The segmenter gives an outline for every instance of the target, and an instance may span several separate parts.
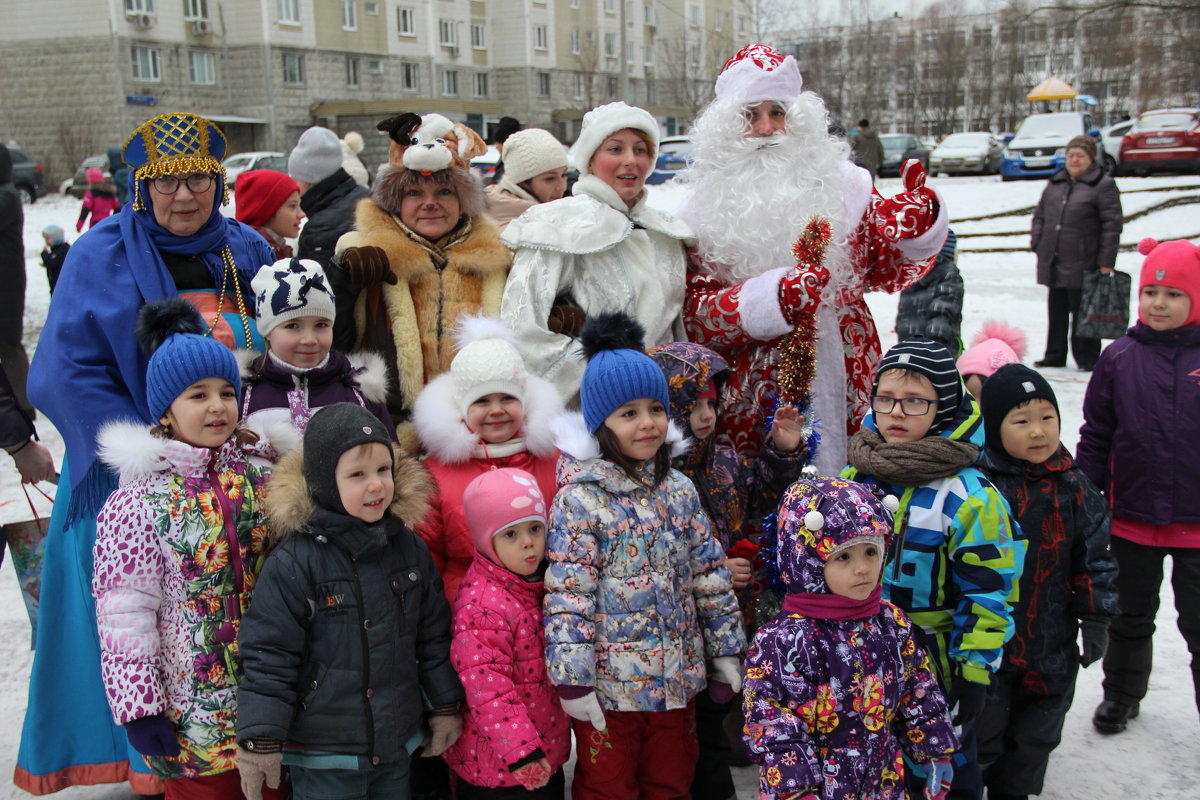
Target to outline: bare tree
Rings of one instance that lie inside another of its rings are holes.
[[[573,54],[575,63],[583,85],[583,99],[576,102],[577,107],[581,101],[585,110],[593,108],[600,104],[602,85],[607,83],[608,74],[602,70],[603,59],[599,35],[596,31],[589,29],[580,36],[578,51]]]

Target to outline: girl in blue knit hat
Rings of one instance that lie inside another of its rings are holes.
[[[580,338],[588,361],[580,389],[582,413],[563,416],[557,424],[560,489],[552,505],[548,532],[545,615],[546,651],[550,681],[556,685],[564,710],[572,717],[578,757],[572,788],[574,800],[638,796],[650,785],[663,797],[687,796],[698,750],[694,729],[694,697],[707,686],[706,656],[727,694],[741,688],[740,658],[746,644],[740,614],[723,554],[691,481],[670,466],[672,446],[683,438],[670,421],[667,381],[658,365],[642,352],[643,328],[625,314],[594,315]]]
[[[267,526],[259,502],[265,474],[246,459],[250,436],[238,428],[239,367],[229,348],[204,334],[205,322],[188,302],[175,297],[147,307],[139,314],[138,339],[150,354],[146,379],[148,407],[157,424],[152,428],[129,422],[112,422],[100,430],[99,457],[121,477],[121,487],[108,498],[98,516],[92,588],[95,597],[103,683],[113,717],[154,772],[166,781],[167,798],[186,790],[188,798],[236,798],[241,796],[236,759],[236,691],[242,673],[236,635],[268,547]]]

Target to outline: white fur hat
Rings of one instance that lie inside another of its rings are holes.
[[[786,56],[770,46],[761,44],[751,44],[745,46],[727,61],[716,80],[715,93],[718,100],[733,100],[743,104],[753,104],[770,100],[790,102],[799,97],[803,83],[797,63],[791,55]]]
[[[584,115],[580,134],[570,152],[571,162],[582,176],[590,174],[589,165],[594,153],[609,136],[624,129],[633,129],[645,133],[650,139],[652,161],[657,155],[659,136],[659,126],[654,117],[647,111],[641,108],[630,106],[622,101],[615,101],[592,109]]]
[[[552,170],[567,167],[567,154],[561,143],[549,132],[543,129],[531,128],[513,133],[504,143],[502,158],[504,166],[503,180],[515,185]]]

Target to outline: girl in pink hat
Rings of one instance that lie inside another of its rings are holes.
[[[101,169],[93,167],[87,170],[86,175],[89,186],[83,197],[80,215],[76,224],[76,232],[81,232],[86,220],[91,216],[90,228],[120,209],[120,203],[117,197],[116,190],[112,183],[106,180]]]

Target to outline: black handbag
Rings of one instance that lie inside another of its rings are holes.
[[[1083,272],[1080,306],[1073,335],[1080,338],[1101,339],[1116,339],[1125,335],[1129,326],[1131,275],[1115,270],[1105,275],[1096,270]]]

